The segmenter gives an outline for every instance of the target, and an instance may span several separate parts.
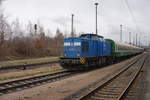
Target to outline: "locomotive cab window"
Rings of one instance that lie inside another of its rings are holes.
[[[88,52],[89,48],[89,43],[84,41],[82,44],[82,52],[84,52],[84,53]]]
[[[98,35],[98,40],[103,41],[104,40],[103,37],[99,36]]]
[[[95,35],[94,35],[90,38],[93,40],[98,40],[98,37]]]

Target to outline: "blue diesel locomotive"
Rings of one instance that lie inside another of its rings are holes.
[[[64,40],[64,56],[60,58],[61,65],[65,68],[69,68],[77,67],[77,65],[84,65],[84,67],[94,66],[97,65],[101,65],[105,63],[110,61],[111,60],[111,56],[112,52],[111,43],[105,41],[103,37],[95,34],[83,34],[79,37],[73,38],[68,38]]]

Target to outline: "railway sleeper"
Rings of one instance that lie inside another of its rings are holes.
[[[105,91],[97,91],[97,93],[104,94],[119,94],[119,92],[117,91],[107,91],[109,92]]]
[[[104,92],[106,93],[102,92],[93,93],[96,95],[119,95],[121,93],[117,93],[111,92],[108,93]]]
[[[110,100],[118,98],[116,97],[118,96],[114,96],[104,95],[97,95],[95,96],[96,95],[89,97],[89,100],[93,100],[95,98],[97,100],[103,99],[106,100],[110,99]]]

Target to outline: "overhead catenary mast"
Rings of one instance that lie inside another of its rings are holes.
[[[136,47],[137,45],[137,33],[136,35]]]
[[[141,46],[141,42],[140,37],[139,35],[139,48]]]
[[[121,23],[120,28],[120,42],[122,42],[122,27],[123,25]]]
[[[129,44],[131,44],[131,32],[129,32]]]

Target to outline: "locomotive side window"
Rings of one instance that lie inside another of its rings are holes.
[[[87,53],[89,49],[89,45],[87,41],[86,43],[85,40],[82,45],[82,52]]]
[[[70,46],[70,42],[64,42],[64,46]]]
[[[90,37],[92,38],[90,39],[94,40],[98,40],[98,37],[94,35]]]
[[[98,40],[103,41],[103,38],[99,36],[98,39]]]

